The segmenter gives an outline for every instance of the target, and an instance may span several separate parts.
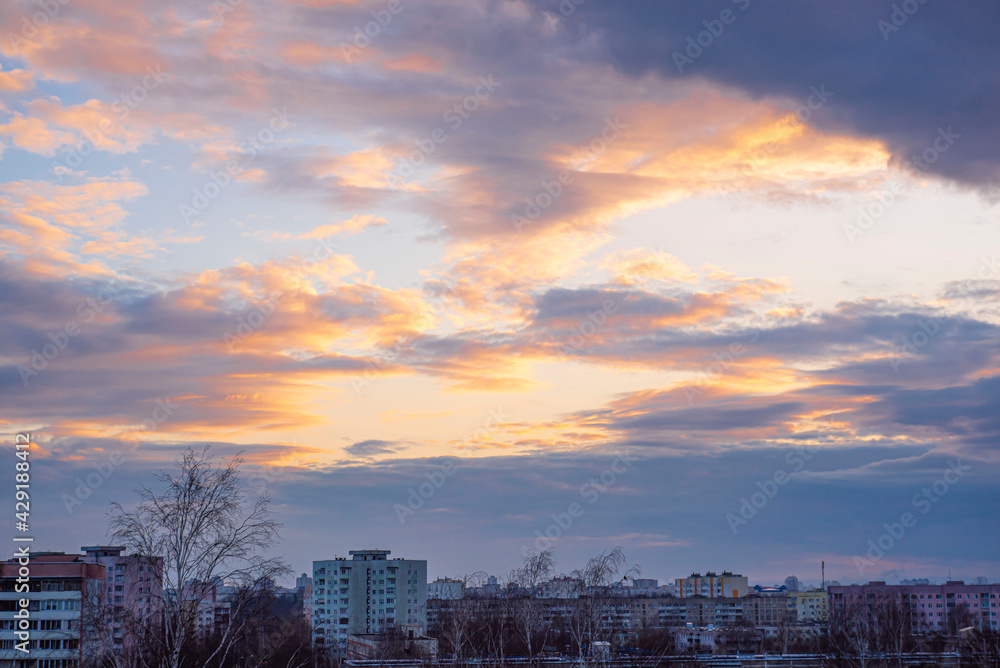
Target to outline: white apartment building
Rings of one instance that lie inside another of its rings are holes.
[[[427,584],[427,598],[434,600],[462,600],[465,596],[465,583],[461,580],[446,578],[439,578]]]
[[[350,550],[351,559],[341,558],[313,562],[313,636],[315,645],[329,647],[342,646],[349,635],[380,633],[393,629],[412,631],[415,636],[422,636],[426,630],[427,560],[389,559],[390,550]]]

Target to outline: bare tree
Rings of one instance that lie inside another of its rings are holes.
[[[477,614],[477,602],[469,597],[468,593],[471,588],[480,586],[487,581],[487,576],[484,572],[480,571],[463,577],[463,590],[466,594],[462,599],[446,601],[442,611],[440,627],[441,636],[450,647],[456,665],[462,665],[469,645],[476,634],[477,625],[481,621]]]
[[[985,626],[981,629],[970,629],[962,633],[960,646],[963,659],[976,668],[997,668],[1000,664],[1000,632],[989,628]]]
[[[829,617],[829,635],[832,657],[842,664],[858,668],[866,668],[873,660],[874,647],[872,641],[873,632],[868,607],[864,602],[850,599],[831,609]]]
[[[543,647],[548,636],[549,628],[545,621],[545,610],[538,599],[542,596],[542,588],[552,577],[555,565],[555,560],[551,549],[547,549],[539,553],[525,557],[522,567],[512,572],[511,581],[519,587],[511,602],[513,621],[524,644],[528,658],[533,660],[538,650]]]
[[[166,489],[158,492],[143,486],[137,491],[140,501],[134,509],[128,510],[117,502],[111,504],[110,523],[112,538],[133,554],[162,556],[164,560],[162,611],[163,627],[155,651],[160,666],[174,668],[193,665],[199,611],[213,585],[225,584],[237,591],[250,591],[290,570],[281,560],[262,557],[260,553],[278,539],[280,525],[271,518],[269,496],[265,491],[255,499],[246,499],[240,484],[239,469],[244,460],[239,455],[217,465],[207,446],[200,451],[188,449],[177,460],[175,473],[162,472],[156,477]],[[231,602],[238,608],[229,611],[228,622],[217,630],[217,642],[210,656],[198,658],[198,665],[206,665],[229,652],[240,634],[246,630],[239,607],[248,604],[241,599]]]
[[[598,640],[613,639],[617,627],[617,599],[621,596],[623,583],[639,574],[638,566],[628,566],[626,557],[619,546],[610,551],[591,558],[583,568],[573,571],[570,576],[577,581],[578,595],[570,603],[572,608],[568,620],[569,632],[582,655],[584,646],[588,648],[584,661],[593,658],[593,642]]]

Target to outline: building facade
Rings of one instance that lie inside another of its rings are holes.
[[[806,623],[813,622],[817,623],[826,622],[828,618],[828,597],[827,592],[821,589],[815,589],[810,591],[800,592],[791,592],[787,593],[788,608],[797,622]]]
[[[699,573],[693,573],[690,577],[677,579],[678,595],[683,598],[698,596],[711,597],[730,597],[737,598],[748,594],[748,577],[726,571],[719,574],[709,571],[703,575]]]
[[[86,546],[81,548],[85,554],[79,559],[84,562],[100,565],[105,569],[105,585],[100,598],[103,605],[107,606],[109,627],[105,631],[110,634],[114,652],[120,653],[129,636],[127,626],[133,624],[148,627],[156,623],[162,613],[163,557],[142,557],[135,555],[123,555],[124,548],[116,546]]]
[[[415,636],[423,635],[426,625],[427,591],[427,560],[389,559],[389,550],[359,550],[349,552],[351,559],[341,558],[313,562],[313,636],[316,647],[343,647],[349,635],[359,635],[383,633],[393,630],[414,631]]]
[[[830,614],[844,615],[849,614],[859,606],[869,606],[876,602],[889,602],[909,607],[911,618],[911,625],[914,632],[944,632],[950,630],[950,621],[965,623],[996,630],[1000,629],[1000,584],[966,584],[962,581],[949,581],[942,585],[921,584],[913,585],[889,585],[881,581],[874,581],[864,585],[832,586],[828,587]]]
[[[20,564],[15,560],[0,562],[0,666],[42,668],[80,668],[83,656],[94,656],[111,649],[101,647],[101,638],[95,636],[95,612],[93,604],[102,594],[106,576],[104,566],[82,561],[80,555],[67,555],[63,553],[35,553],[30,556],[27,592],[17,592],[19,574]],[[29,602],[26,615],[19,609],[18,600],[27,598]],[[16,648],[25,641],[27,653]]]
[[[445,578],[439,578],[434,581],[427,584],[427,596],[428,600],[435,599],[459,600],[465,598],[465,585],[463,581],[455,579]]]

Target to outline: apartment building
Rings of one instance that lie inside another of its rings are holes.
[[[996,630],[1000,629],[1000,584],[966,584],[962,581],[954,580],[941,585],[922,584],[912,585],[888,585],[883,581],[872,581],[865,585],[832,586],[828,587],[830,614],[844,614],[860,607],[889,602],[909,606],[913,632],[948,631],[950,618],[960,621],[956,614],[959,609],[964,610],[962,624],[970,621],[973,625]]]
[[[826,622],[828,618],[828,600],[827,591],[820,589],[802,592],[794,591],[787,593],[787,602],[790,615],[794,617],[795,621],[802,623],[817,623]]]
[[[349,635],[382,633],[395,629],[413,632],[414,636],[422,636],[426,627],[427,593],[427,561],[423,560],[389,559],[390,550],[350,550],[350,557],[313,562],[313,620],[314,642],[316,646],[343,646]]]
[[[106,577],[106,568],[101,565],[82,561],[81,556],[52,552],[37,552],[30,556],[29,592],[16,592],[20,564],[15,560],[0,562],[0,666],[15,668],[79,668],[84,655],[91,656],[101,653],[100,639],[94,637],[94,604],[101,596]],[[17,600],[29,598],[28,617],[14,618],[18,610]],[[25,639],[16,636],[16,630],[27,631],[29,654],[18,650],[15,646]],[[22,619],[27,622],[27,628],[17,623]]]
[[[428,600],[435,599],[459,600],[464,598],[465,594],[465,585],[463,581],[455,579],[445,578],[439,578],[434,581],[427,584],[427,596]]]
[[[105,631],[109,634],[115,652],[120,653],[130,634],[124,626],[131,624],[149,626],[156,623],[162,613],[163,557],[144,557],[136,555],[123,555],[124,548],[117,546],[83,546],[81,561],[102,566],[105,570],[105,586],[101,594],[101,603],[108,608],[109,614],[105,615],[108,627]]]
[[[756,594],[746,597],[744,604],[744,618],[757,627],[774,627],[795,621],[795,612],[789,610],[788,594],[776,594],[760,595]]]
[[[709,571],[703,575],[699,573],[694,573],[689,577],[675,579],[678,590],[678,596],[684,598],[697,596],[710,597],[731,597],[736,598],[747,595],[749,587],[747,577],[726,571],[719,574]]]

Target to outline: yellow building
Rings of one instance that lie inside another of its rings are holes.
[[[820,588],[805,592],[787,592],[787,604],[790,613],[794,611],[796,622],[822,622],[828,619],[828,610],[827,593]]]
[[[711,598],[720,597],[728,597],[737,598],[746,596],[748,592],[748,579],[744,576],[725,571],[720,574],[709,571],[703,575],[699,573],[694,573],[689,577],[676,579],[679,597],[686,598],[697,596],[702,596]]]

